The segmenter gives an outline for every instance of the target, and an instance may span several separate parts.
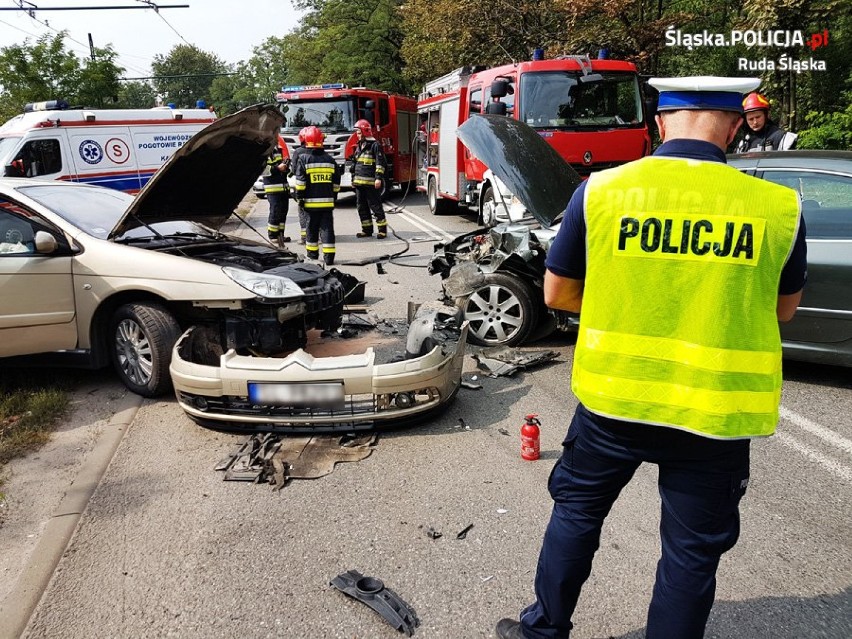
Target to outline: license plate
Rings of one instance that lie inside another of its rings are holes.
[[[262,405],[291,406],[301,408],[325,408],[342,405],[344,401],[344,389],[342,383],[305,383],[295,384],[273,383],[248,383],[249,398],[252,403]]]

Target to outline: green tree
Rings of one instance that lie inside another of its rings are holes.
[[[165,56],[156,54],[151,66],[155,78],[153,82],[155,88],[165,103],[174,103],[177,107],[187,108],[194,107],[198,100],[211,101],[210,89],[214,80],[219,74],[229,73],[229,67],[215,55],[201,50],[194,46],[186,45],[177,45]]]
[[[552,55],[577,52],[565,50],[565,26],[570,14],[570,4],[566,2],[561,6],[552,0],[499,0],[485,4],[474,0],[409,0],[401,9],[405,36],[401,49],[401,54],[406,63],[406,76],[414,86],[419,87],[424,82],[462,66],[477,64],[494,65],[512,61],[530,59],[533,49],[543,47]]]
[[[114,104],[115,108],[132,108],[136,109],[145,108],[151,108],[157,106],[157,94],[153,87],[150,83],[143,81],[126,81],[121,84],[118,94],[118,101]]]
[[[237,63],[235,75],[215,77],[210,90],[211,104],[215,106],[218,115],[227,115],[252,104],[273,102],[275,94],[280,91],[287,78],[288,72],[286,39],[282,38],[269,37],[260,45],[253,48],[253,56],[248,60]]]
[[[84,66],[80,73],[80,78],[76,97],[81,104],[100,107],[114,106],[118,101],[121,88],[119,78],[125,69],[116,65],[115,60],[117,55],[110,45],[105,48],[96,48],[94,60],[88,59],[84,61]]]
[[[35,44],[30,44],[28,39],[22,44],[0,48],[0,116],[4,121],[16,114],[21,113],[25,103],[56,99],[65,99],[75,104],[77,99],[77,89],[80,83],[81,64],[74,54],[66,50],[64,45],[65,31],[54,36],[44,35],[36,40]]]
[[[284,37],[282,45],[288,62],[287,77],[289,83],[341,82],[392,91],[406,91],[409,87],[403,76],[403,61],[400,51],[403,40],[401,6],[403,0],[303,0],[296,2],[297,8],[306,11],[300,28]]]

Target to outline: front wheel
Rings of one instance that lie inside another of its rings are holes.
[[[517,277],[504,273],[485,274],[483,284],[466,297],[459,300],[465,319],[469,321],[469,341],[477,345],[490,346],[506,345],[511,346],[522,344],[527,340],[538,325],[541,310],[536,296],[530,286]]]
[[[479,222],[485,227],[489,228],[497,225],[497,204],[494,195],[493,187],[490,184],[484,191],[481,199],[480,216]]]
[[[173,348],[180,334],[180,327],[171,313],[160,305],[147,303],[131,303],[119,307],[113,316],[111,324],[111,355],[114,367],[123,383],[132,391],[145,397],[155,397],[168,391],[171,387],[169,368]]]
[[[437,178],[431,175],[428,180],[427,189],[427,198],[430,211],[433,215],[441,215],[450,211],[456,203],[440,197],[438,191]]]

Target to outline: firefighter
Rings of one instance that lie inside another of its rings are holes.
[[[537,565],[534,603],[521,612],[520,620],[502,619],[495,630],[500,639],[565,638],[571,634],[573,613],[599,544],[603,523],[620,492],[644,461],[658,466],[661,549],[647,620],[646,639],[701,639],[714,601],[717,570],[721,556],[735,546],[740,531],[739,504],[748,486],[750,439],[774,434],[779,416],[782,352],[777,322],[793,318],[806,280],[806,244],[796,191],[746,174],[725,165],[725,151],[742,123],[742,94],[758,88],[758,78],[652,78],[648,83],[660,91],[657,122],[663,142],[651,156],[594,174],[573,193],[557,236],[547,253],[544,298],[547,306],[581,314],[570,385],[579,402],[563,444],[563,453],[549,476],[548,488],[554,504]]]
[[[307,214],[306,239],[306,254],[309,259],[319,259],[319,242],[322,242],[323,261],[328,266],[333,264],[335,257],[335,236],[333,224],[333,212],[337,195],[340,187],[340,178],[335,160],[323,149],[324,135],[320,129],[315,126],[309,126],[305,132],[305,140],[306,150],[299,158],[295,171],[295,186],[297,197]]]
[[[284,236],[284,229],[289,206],[289,193],[287,187],[287,177],[290,166],[290,157],[285,158],[281,148],[277,146],[267,159],[265,173],[263,177],[264,190],[269,207],[267,230],[269,239],[280,244],[291,241],[290,237]]]
[[[795,148],[797,138],[796,134],[784,131],[769,119],[770,104],[766,97],[753,91],[743,100],[744,119],[748,129],[736,149],[737,154],[752,151],[766,151],[787,150]]]
[[[355,130],[358,140],[353,157],[354,161],[352,183],[356,193],[357,208],[362,230],[356,233],[357,238],[369,237],[373,235],[373,226],[372,215],[376,220],[377,239],[387,238],[387,223],[381,200],[381,194],[386,166],[386,160],[380,144],[373,136],[371,124],[362,118],[355,123]]]
[[[299,146],[295,147],[291,155],[290,175],[294,176],[299,157],[306,152],[305,141],[305,133],[308,127],[303,127],[298,134]],[[301,201],[297,198],[298,213],[300,232],[299,244],[304,245],[306,240],[306,232],[308,217],[307,213],[304,208]]]

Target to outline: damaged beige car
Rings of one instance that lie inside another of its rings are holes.
[[[411,424],[443,408],[459,389],[468,328],[457,308],[438,305],[424,305],[418,311],[408,330],[403,356],[392,340],[382,340],[379,335],[363,353],[321,356],[352,344],[313,334],[305,347],[273,357],[259,357],[230,349],[224,353],[214,331],[200,327],[188,330],[175,345],[171,367],[171,374],[179,403],[190,417],[205,426],[279,432],[302,432],[355,431],[376,428],[384,425]]]
[[[230,265],[231,271],[244,268],[245,286],[258,294],[257,304],[264,309],[250,312],[238,306],[221,312],[225,322],[205,321],[188,328],[177,341],[172,352],[170,372],[178,403],[191,418],[202,425],[223,429],[274,432],[320,432],[364,430],[403,423],[409,424],[445,407],[459,389],[468,328],[456,308],[437,304],[423,306],[412,320],[405,341],[383,339],[379,332],[356,341],[335,338],[342,319],[344,291],[357,290],[358,280],[335,269],[324,271],[319,265],[305,263],[287,250],[280,251],[298,260],[275,273],[288,279],[288,287],[268,301],[262,291],[269,274],[252,267],[251,256]],[[240,127],[227,133],[232,148],[242,135],[252,138],[243,150],[257,153],[256,162],[262,162],[267,150],[276,143],[281,117],[272,117],[267,107],[257,128]],[[185,163],[199,168],[193,175],[203,178],[205,165],[227,165],[234,161],[214,139],[211,144],[194,144],[196,158],[183,158]],[[250,180],[233,180],[226,186],[237,195],[246,193],[252,185]],[[256,143],[259,135],[267,142],[266,149]],[[172,201],[169,210],[183,209]],[[182,154],[179,149],[174,160],[180,163]]]

